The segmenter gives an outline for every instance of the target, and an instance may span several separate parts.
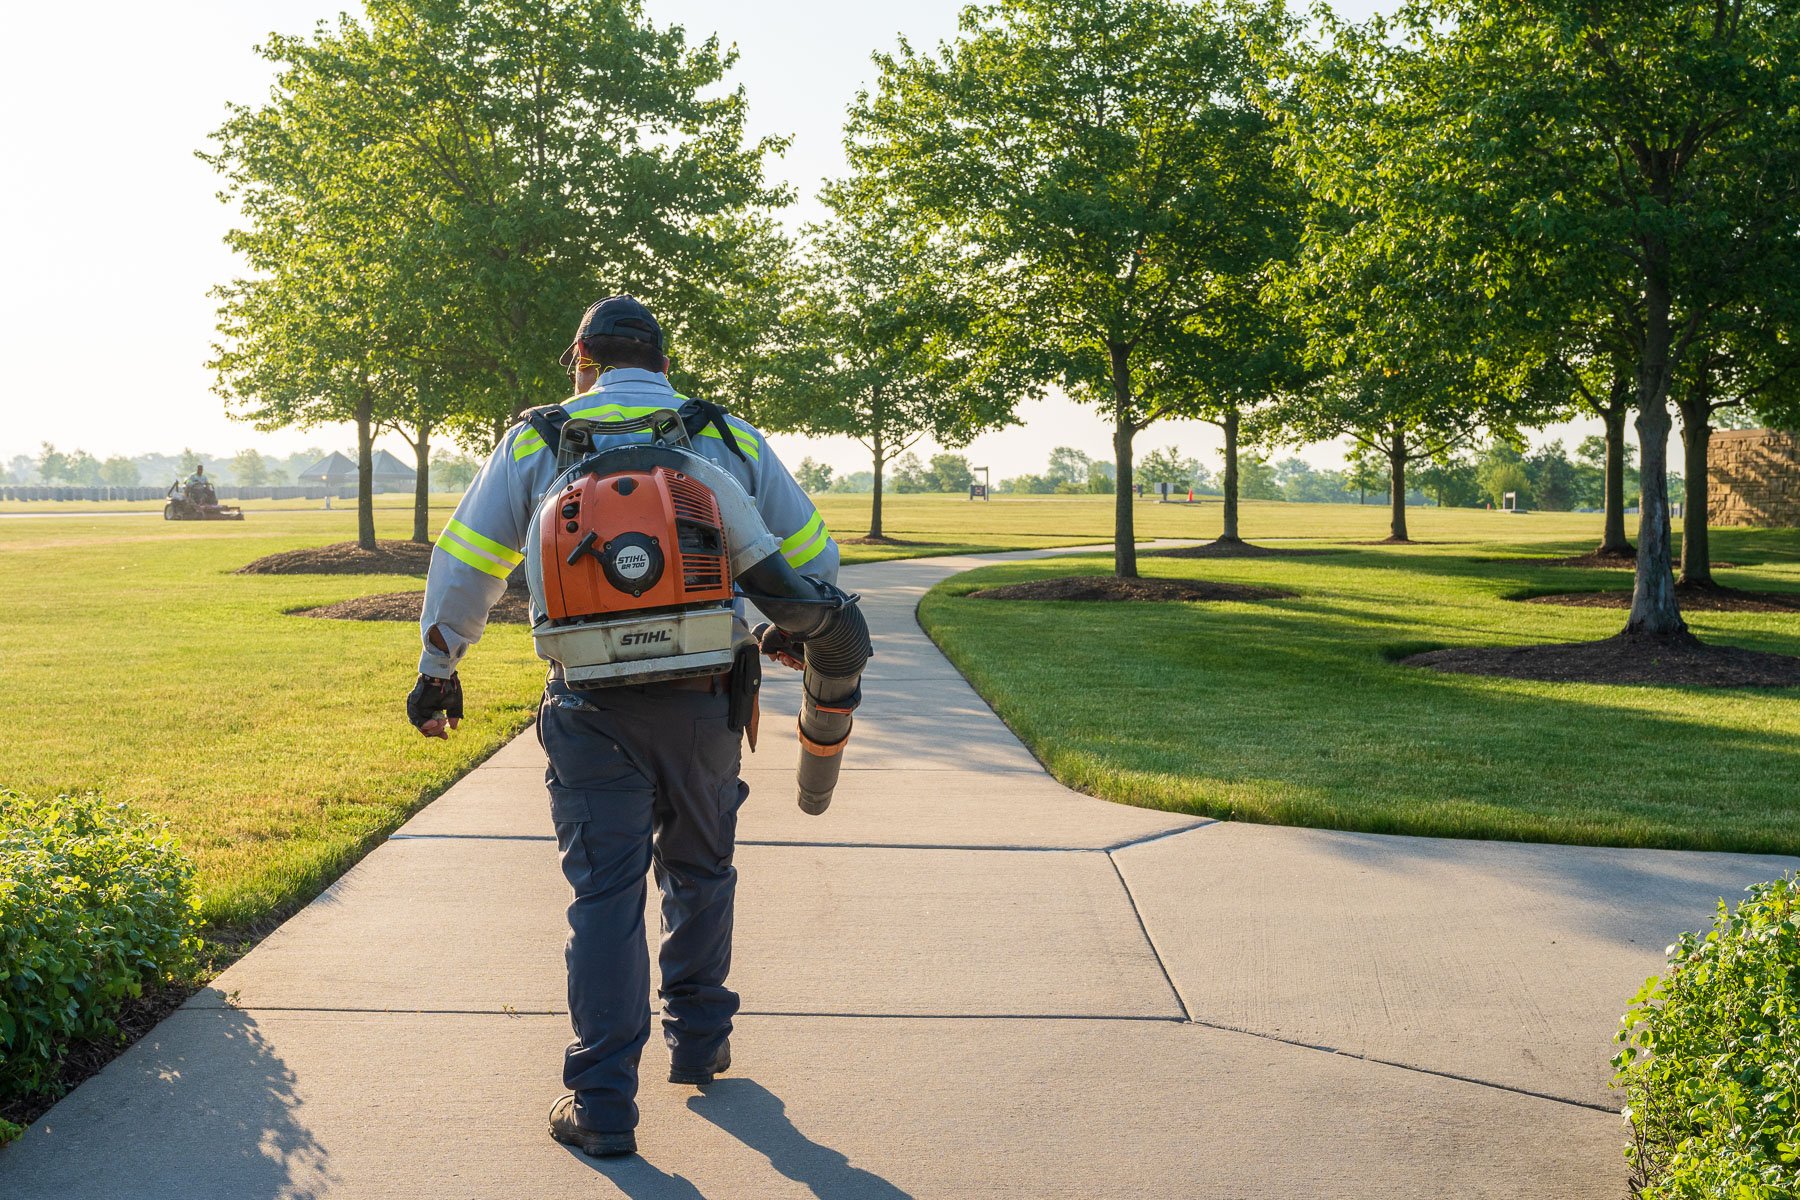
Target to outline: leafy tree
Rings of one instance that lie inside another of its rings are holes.
[[[465,491],[473,480],[481,465],[480,461],[466,454],[455,454],[441,447],[433,452],[430,467],[431,486],[435,490],[452,493]]]
[[[1201,469],[1198,460],[1181,455],[1178,445],[1153,450],[1137,463],[1135,474],[1147,485],[1153,486],[1164,482],[1183,488],[1194,486]]]
[[[1567,511],[1576,505],[1576,472],[1574,464],[1569,460],[1561,442],[1555,441],[1526,457],[1525,464],[1530,480],[1530,489],[1535,508],[1551,511]]]
[[[855,180],[827,188],[823,197],[834,219],[809,228],[798,280],[799,295],[779,324],[782,334],[760,415],[770,427],[854,438],[871,455],[873,485],[869,537],[883,537],[883,496],[889,462],[928,437],[943,445],[963,445],[981,430],[1011,423],[1016,398],[1031,391],[1008,364],[974,359],[965,343],[966,332],[982,315],[947,286],[948,255],[888,209],[880,197]],[[933,490],[917,465],[893,476],[897,491]]]
[[[833,493],[856,494],[872,493],[873,489],[873,473],[868,471],[858,471],[839,476],[834,479],[830,489]]]
[[[1686,634],[1674,588],[1667,462],[1670,390],[1725,329],[1783,301],[1795,285],[1800,232],[1790,217],[1800,197],[1800,73],[1800,10],[1789,4],[1719,0],[1416,0],[1403,6],[1394,24],[1328,25],[1332,46],[1308,75],[1315,87],[1309,122],[1341,151],[1325,174],[1346,202],[1381,211],[1387,245],[1409,251],[1414,284],[1429,284],[1432,305],[1397,304],[1392,287],[1371,295],[1372,302],[1451,330],[1472,331],[1490,314],[1598,314],[1593,324],[1630,367],[1642,460],[1642,495],[1635,594],[1626,633],[1656,638]]]
[[[991,361],[1019,364],[1037,382],[1059,382],[1070,396],[1103,407],[1112,426],[1116,485],[1115,572],[1135,577],[1132,442],[1138,432],[1165,414],[1137,374],[1202,306],[1215,280],[1242,278],[1260,250],[1267,213],[1277,207],[1268,183],[1267,122],[1250,98],[1253,69],[1239,25],[1208,1],[1108,0],[1078,6],[1049,0],[1004,0],[966,12],[960,38],[927,55],[903,41],[897,53],[877,55],[881,79],[851,112],[848,152],[861,175],[954,252],[960,292],[975,299],[982,316],[969,335]]]
[[[923,493],[931,490],[931,480],[926,469],[915,454],[909,452],[894,461],[891,477],[894,491],[904,494]],[[872,532],[870,536],[882,536]]]
[[[1055,481],[1049,479],[1044,475],[1027,474],[1003,479],[996,489],[1002,492],[1017,494],[1047,494],[1056,492],[1060,485]]]
[[[1680,416],[1684,451],[1683,476],[1691,482],[1684,490],[1680,584],[1687,587],[1717,587],[1711,571],[1709,513],[1709,445],[1715,427],[1754,425],[1759,418],[1779,424],[1800,420],[1800,290],[1774,293],[1749,314],[1733,313],[1715,320],[1712,330],[1693,344],[1671,390]]]
[[[45,484],[54,484],[68,482],[73,478],[70,468],[69,455],[59,451],[49,442],[43,442],[36,463],[37,473]]]
[[[1516,493],[1523,507],[1532,504],[1531,479],[1522,452],[1515,446],[1503,440],[1496,440],[1488,446],[1476,468],[1477,483],[1481,491],[1496,508],[1503,507],[1505,494],[1509,492]]]
[[[833,469],[827,464],[817,462],[810,457],[804,457],[794,472],[794,478],[801,488],[810,494],[819,494],[830,490],[833,482]]]
[[[1388,478],[1383,457],[1370,448],[1359,443],[1353,443],[1345,457],[1346,467],[1346,486],[1357,491],[1359,505],[1365,504],[1368,492],[1385,489],[1388,485]]]
[[[1424,468],[1415,473],[1414,477],[1420,489],[1433,498],[1440,507],[1465,507],[1474,505],[1480,500],[1482,492],[1477,480],[1477,466],[1466,454],[1452,454],[1431,460]]]
[[[137,466],[132,460],[119,456],[108,457],[101,465],[100,470],[101,484],[112,487],[134,487],[140,484],[140,476]]]
[[[945,452],[933,455],[926,473],[931,491],[942,493],[965,493],[974,481],[973,470],[967,458],[963,455]]]
[[[1280,500],[1284,498],[1275,470],[1265,455],[1254,453],[1241,453],[1239,460],[1239,488],[1243,498],[1257,500]]]
[[[502,431],[519,411],[564,393],[567,384],[556,359],[597,284],[643,296],[655,307],[688,371],[678,385],[718,391],[723,380],[705,378],[707,344],[744,337],[745,297],[754,297],[779,243],[761,210],[784,199],[762,182],[762,158],[785,145],[779,138],[745,142],[746,101],[742,90],[717,90],[736,58],[713,38],[691,45],[681,27],[655,28],[637,0],[613,0],[600,8],[575,0],[369,0],[366,24],[350,19],[310,39],[272,38],[264,56],[321,83],[306,131],[389,151],[404,167],[403,190],[426,201],[441,258],[459,267],[451,295],[456,319],[441,323],[428,342],[439,363],[483,374],[491,429]]]
[[[244,449],[233,458],[230,467],[234,481],[240,486],[253,487],[263,486],[269,479],[270,471],[261,454],[253,449]]]
[[[779,242],[760,209],[782,197],[762,185],[761,160],[779,141],[744,142],[744,95],[713,90],[732,62],[713,39],[691,47],[681,29],[656,30],[632,0],[595,7],[572,0],[370,0],[365,21],[347,16],[307,37],[272,37],[260,50],[280,71],[269,102],[260,108],[234,108],[208,159],[223,175],[246,223],[228,239],[255,273],[219,289],[222,340],[214,363],[221,392],[262,428],[350,419],[358,426],[359,542],[373,546],[370,464],[374,433],[385,426],[405,434],[419,462],[414,537],[423,536],[431,432],[446,422],[493,440],[523,408],[566,394],[566,381],[556,361],[577,315],[599,287],[636,291],[657,306],[687,369],[679,383],[704,383],[709,347],[765,313],[753,304]]]
[[[67,475],[71,482],[81,486],[98,486],[103,482],[101,463],[86,451],[78,449],[68,454],[66,465]]]
[[[1094,459],[1081,450],[1071,447],[1055,447],[1051,453],[1045,477],[1057,484],[1067,483],[1085,486],[1094,467]]]

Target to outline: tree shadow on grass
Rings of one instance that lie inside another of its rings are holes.
[[[253,1017],[243,1010],[179,1010],[118,1059],[62,1100],[15,1144],[0,1151],[0,1194],[11,1200],[69,1200],[76,1197],[180,1197],[184,1200],[318,1200],[335,1187],[328,1154],[304,1122],[293,1073],[275,1052]]]

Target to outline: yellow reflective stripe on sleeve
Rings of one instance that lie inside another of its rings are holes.
[[[462,562],[478,570],[503,580],[510,575],[511,569],[458,542],[447,530],[437,542],[437,547]]]
[[[781,544],[781,548],[784,554],[797,548],[811,540],[814,534],[823,527],[822,515],[816,508],[811,518],[798,531],[784,539]]]
[[[805,565],[820,555],[829,543],[829,532],[821,527],[813,541],[793,551],[784,551],[784,555],[790,566],[797,569]]]
[[[453,532],[459,538],[473,547],[487,552],[503,562],[515,566],[525,558],[522,553],[477,532],[452,517],[446,524],[446,531]]]
[[[824,523],[821,514],[815,509],[813,516],[799,531],[783,540],[780,551],[792,567],[798,568],[815,558],[822,552],[829,540],[829,532]]]

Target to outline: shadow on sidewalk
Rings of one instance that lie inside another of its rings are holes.
[[[874,1173],[850,1164],[844,1153],[810,1140],[787,1118],[784,1101],[753,1080],[739,1077],[721,1079],[687,1102],[690,1109],[752,1149],[766,1156],[776,1172],[805,1186],[823,1200],[911,1200],[910,1194]]]
[[[66,1097],[17,1142],[0,1152],[0,1194],[11,1200],[71,1200],[88,1197],[182,1197],[189,1200],[316,1200],[335,1186],[327,1154],[302,1117],[295,1076],[250,1014],[237,1010],[182,1010],[165,1020],[124,1055]]]
[[[820,1200],[912,1200],[911,1195],[876,1174],[851,1165],[844,1154],[809,1139],[788,1120],[783,1100],[748,1078],[721,1079],[687,1102],[689,1108],[767,1159],[776,1172],[810,1189]],[[629,1200],[708,1200],[688,1178],[666,1172],[641,1156],[617,1159],[582,1159],[571,1150],[570,1154],[610,1180]]]

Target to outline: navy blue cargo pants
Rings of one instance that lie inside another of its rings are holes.
[[[610,1132],[636,1128],[638,1063],[650,1030],[649,970],[644,923],[647,873],[653,868],[662,897],[661,984],[664,1034],[675,1066],[700,1067],[711,1062],[738,1008],[738,996],[725,986],[730,964],[736,871],[732,864],[737,812],[749,790],[738,778],[741,734],[728,728],[728,694],[661,684],[576,691],[553,678],[546,691],[536,728],[549,760],[547,783],[564,874],[573,888],[567,948],[568,994],[575,1039],[566,1052],[563,1082],[577,1095],[577,1118],[584,1127]]]

